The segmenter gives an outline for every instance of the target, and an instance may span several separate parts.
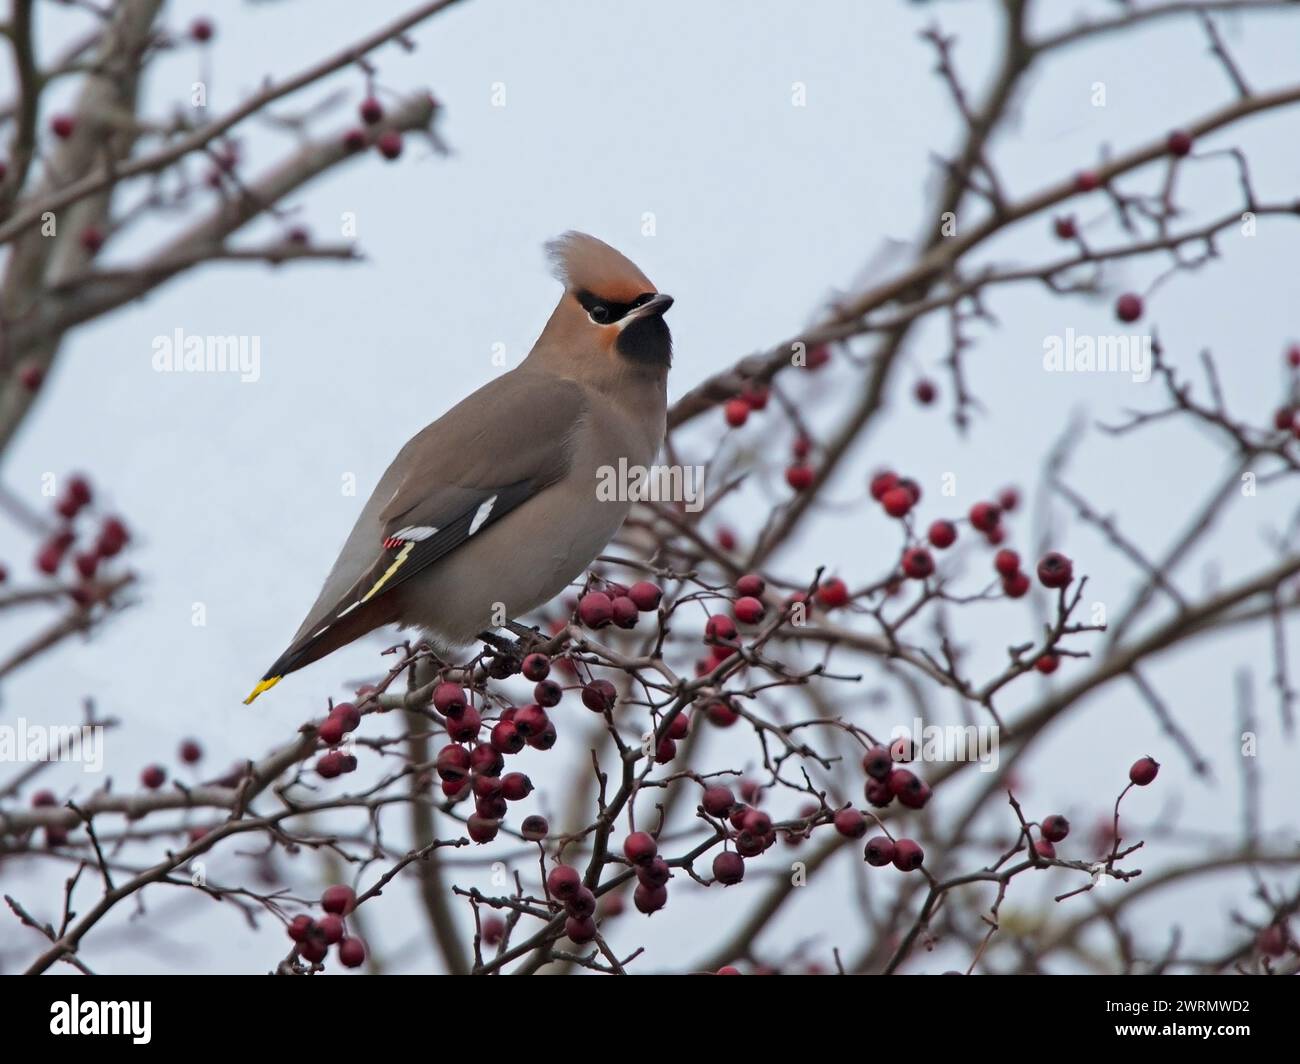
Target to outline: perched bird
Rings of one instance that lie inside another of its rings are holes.
[[[671,337],[663,316],[672,304],[633,263],[609,245],[586,234],[571,231],[546,246],[564,293],[530,353],[520,365],[479,389],[408,441],[382,476],[298,632],[245,701],[250,702],[286,676],[383,625],[420,628],[434,644],[447,648],[469,644],[482,632],[546,603],[583,572],[621,526],[631,503],[597,492],[602,469],[651,466],[665,437],[667,376],[671,360]]]

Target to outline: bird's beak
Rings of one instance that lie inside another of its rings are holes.
[[[674,304],[674,299],[670,295],[659,293],[653,296],[650,300],[625,315],[619,323],[620,330],[633,321],[654,316],[661,316]]]

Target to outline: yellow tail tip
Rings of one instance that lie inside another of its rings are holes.
[[[273,687],[283,678],[280,676],[275,676],[260,681],[255,687],[248,697],[244,701],[245,706],[251,704],[259,695]]]

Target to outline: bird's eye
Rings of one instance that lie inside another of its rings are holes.
[[[609,323],[610,317],[610,312],[608,308],[601,304],[596,304],[589,309],[589,316],[594,323],[601,324]]]

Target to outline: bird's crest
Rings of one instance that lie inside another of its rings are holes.
[[[657,291],[655,286],[629,259],[609,245],[585,233],[570,231],[546,244],[546,249],[555,276],[568,290],[589,292],[602,298],[622,302],[629,302],[644,294]]]

